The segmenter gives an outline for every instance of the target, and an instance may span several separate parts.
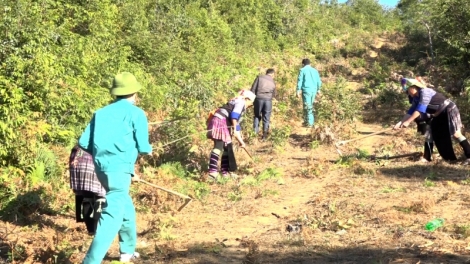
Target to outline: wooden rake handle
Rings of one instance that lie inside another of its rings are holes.
[[[376,132],[366,135],[362,136],[352,139],[338,142],[336,145],[339,146],[343,145],[349,142],[355,141],[369,137],[376,135],[382,134],[389,131],[393,130],[393,128],[389,128],[384,130]]]
[[[386,155],[381,157],[371,156],[371,160],[387,160],[398,159],[402,158],[413,157],[422,155],[422,153],[420,152],[412,152],[414,153],[409,153],[400,155],[392,156]]]
[[[251,154],[250,154],[246,148],[243,148],[247,155],[253,160],[253,158]]]
[[[186,195],[179,193],[175,191],[164,188],[151,183],[141,179],[140,179],[136,181],[138,181],[166,192],[180,197],[184,199],[185,199],[185,203],[177,209],[178,213],[180,211],[189,204],[192,200],[192,198]]]

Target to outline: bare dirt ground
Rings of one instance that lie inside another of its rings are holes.
[[[209,197],[203,202],[195,202],[181,212],[172,216],[173,227],[168,231],[171,237],[156,241],[147,236],[140,237],[144,257],[138,263],[414,263],[470,263],[468,232],[468,190],[467,169],[441,162],[424,165],[408,159],[371,161],[366,158],[338,162],[339,156],[332,146],[322,146],[312,150],[302,146],[308,145],[309,131],[303,128],[296,128],[291,135],[290,143],[282,151],[255,155],[259,162],[250,165],[260,170],[270,167],[283,168],[283,182],[267,181],[260,186],[241,190],[240,200],[230,199],[228,195],[238,188],[239,182],[229,182],[222,186],[213,185]],[[365,139],[343,148],[344,153],[355,153],[355,148],[374,154],[403,154],[420,148],[420,141],[410,129],[399,136],[390,133]],[[433,233],[424,230],[424,224],[437,216],[447,219],[444,227]],[[365,133],[383,130],[382,126],[375,124],[358,124],[357,131]],[[148,229],[149,222],[144,219],[154,217],[146,215],[139,222],[139,230]],[[272,194],[264,196],[258,193],[263,190],[273,190]],[[259,144],[252,149],[269,148],[264,144]],[[115,246],[109,256],[118,256]]]
[[[154,214],[138,207],[138,250],[143,256],[134,263],[399,263],[470,263],[469,181],[467,168],[440,161],[436,154],[436,161],[426,164],[419,163],[416,158],[384,159],[371,159],[370,154],[380,158],[421,151],[421,139],[412,128],[398,132],[389,132],[347,144],[341,148],[342,158],[333,146],[312,144],[312,131],[295,123],[288,141],[284,148],[274,147],[269,143],[261,142],[251,145],[249,149],[254,157],[254,162],[242,151],[236,151],[242,169],[239,179],[210,185],[210,194],[201,200],[196,200],[179,213],[169,210],[165,213]],[[69,212],[63,216],[40,216],[45,224],[26,228],[10,223],[0,222],[0,249],[3,257],[8,248],[20,245],[25,248],[29,256],[24,263],[54,263],[61,254],[70,255],[65,263],[80,263],[91,240],[84,232],[84,225],[75,223]],[[384,129],[391,121],[373,117],[390,112],[386,109],[378,109],[364,113],[364,119],[356,124],[353,138]],[[281,176],[256,183],[245,179],[268,169]],[[437,217],[445,218],[445,226],[432,233],[424,230],[425,223]],[[104,263],[118,263],[118,244],[116,239]],[[177,208],[181,200],[167,201],[161,207]],[[145,191],[162,197],[166,195],[149,187]]]

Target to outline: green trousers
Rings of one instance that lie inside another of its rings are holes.
[[[317,90],[302,90],[303,108],[304,124],[307,126],[313,126],[315,121],[314,119],[313,106],[317,92]]]
[[[82,264],[100,264],[105,256],[113,241],[117,234],[119,235],[120,250],[121,254],[132,254],[135,252],[137,232],[136,231],[136,217],[135,208],[129,193],[131,181],[131,174],[115,172],[97,173],[97,177],[107,192],[106,197],[106,202],[102,208],[102,213],[98,225],[95,236]],[[99,208],[94,209],[99,211]]]

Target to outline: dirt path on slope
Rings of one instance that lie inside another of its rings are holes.
[[[398,133],[390,132],[348,143],[342,149],[344,155],[342,159],[332,145],[315,145],[311,129],[302,128],[293,122],[287,145],[275,148],[271,143],[259,142],[250,146],[249,150],[254,157],[253,162],[241,151],[236,152],[242,172],[239,179],[210,185],[210,192],[203,200],[194,200],[184,211],[153,214],[139,207],[137,225],[139,235],[137,249],[142,255],[135,263],[241,263],[245,264],[264,263],[436,263],[470,263],[470,225],[467,219],[469,215],[470,183],[467,170],[456,165],[438,161],[425,165],[408,158],[386,161],[373,161],[363,158],[353,158],[359,150],[374,155],[410,153],[420,149],[421,138],[411,129]],[[44,248],[30,248],[39,256],[35,260],[29,259],[29,263],[44,263],[51,253],[60,250],[61,254],[70,254],[70,263],[80,263],[91,241],[91,237],[85,237],[83,224],[77,224],[72,218],[42,216],[52,224],[33,234],[25,232],[23,236],[35,237],[44,241]],[[352,138],[383,130],[382,124],[357,122]],[[426,222],[438,216],[446,219],[446,226],[433,233],[424,231],[423,227]],[[118,241],[115,240],[104,263],[118,263]],[[260,175],[266,172],[275,176],[258,183],[252,175]],[[177,208],[182,202],[177,200],[174,204],[167,202],[158,206]],[[158,197],[161,192],[148,189]]]
[[[162,241],[157,243],[159,247],[179,248],[179,251],[170,253],[173,263],[242,263],[249,252],[249,242],[265,233],[275,231],[277,236],[283,237],[287,226],[293,215],[309,201],[313,192],[325,188],[327,181],[313,181],[297,175],[302,168],[307,166],[307,159],[313,154],[309,152],[288,144],[282,152],[256,152],[273,146],[261,143],[253,151],[255,158],[259,160],[255,166],[257,170],[262,171],[267,168],[279,168],[283,175],[281,183],[277,181],[269,181],[252,188],[245,188],[238,201],[232,201],[228,195],[236,190],[239,182],[228,183],[229,187],[212,185],[211,193],[204,203],[196,202],[180,213],[174,216],[174,222],[180,224],[171,231],[175,239],[170,241]],[[267,190],[273,193],[263,197],[262,192]],[[141,220],[140,225],[145,229],[146,222]],[[152,257],[148,262],[142,261],[142,263],[155,263]],[[304,137],[308,136],[309,131],[305,128]],[[240,157],[242,164],[247,161]],[[143,243],[151,245],[151,240]],[[330,156],[338,156],[334,152]]]
[[[153,242],[144,238],[140,241],[150,246],[151,251],[139,263],[408,263],[465,263],[470,259],[467,253],[466,240],[457,240],[459,235],[453,226],[466,226],[459,214],[467,206],[457,202],[467,198],[469,187],[464,182],[467,174],[453,165],[435,163],[433,168],[421,166],[412,160],[404,159],[379,164],[361,160],[332,164],[331,160],[338,160],[338,155],[331,146],[323,146],[313,149],[304,146],[308,140],[310,131],[296,126],[292,133],[290,142],[282,152],[255,154],[259,160],[257,164],[259,170],[274,166],[283,170],[283,182],[267,182],[243,193],[238,201],[229,200],[227,194],[236,189],[237,184],[221,187],[214,186],[208,199],[203,203],[197,202],[174,217],[173,239]],[[399,146],[402,151],[412,151],[414,147],[408,145],[407,138],[385,134],[360,140],[346,150],[363,149],[375,154],[391,146]],[[451,222],[442,232],[426,233],[423,229],[424,222],[439,216]],[[367,124],[357,123],[357,132],[373,132],[383,129],[379,124]],[[276,195],[258,196],[260,190],[276,190]],[[258,144],[256,148],[265,149],[267,144]],[[404,135],[412,135],[414,131],[406,131]],[[287,231],[289,227],[300,230]],[[435,177],[432,181],[424,177]]]
[[[281,169],[283,174],[283,183],[271,181],[244,191],[238,201],[226,198],[240,186],[239,182],[224,187],[212,186],[211,195],[202,203],[197,202],[183,212],[174,216],[174,222],[179,224],[173,229],[174,239],[156,242],[154,246],[159,253],[150,253],[140,263],[250,263],[456,263],[465,263],[469,261],[465,220],[458,214],[469,206],[460,203],[468,197],[467,173],[458,166],[437,161],[428,166],[416,163],[414,159],[404,159],[382,162],[372,162],[365,160],[338,162],[339,156],[332,146],[312,147],[312,130],[294,126],[288,144],[280,151],[273,151],[268,144],[258,144],[253,152],[257,161],[254,165],[258,171],[273,167]],[[413,152],[419,149],[420,138],[416,138],[414,131],[410,129],[399,133],[390,132],[353,142],[344,147],[346,154],[361,150],[373,154]],[[444,217],[451,222],[442,232],[430,233],[423,232],[423,223],[438,216]],[[358,122],[353,138],[385,129],[381,124],[375,124]],[[264,190],[272,191],[272,195],[259,195]]]

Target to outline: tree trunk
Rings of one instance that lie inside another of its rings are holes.
[[[427,22],[424,22],[424,24],[428,31],[428,35],[430,48],[430,52],[432,61],[434,64],[434,57],[433,48],[432,37],[431,30]]]

